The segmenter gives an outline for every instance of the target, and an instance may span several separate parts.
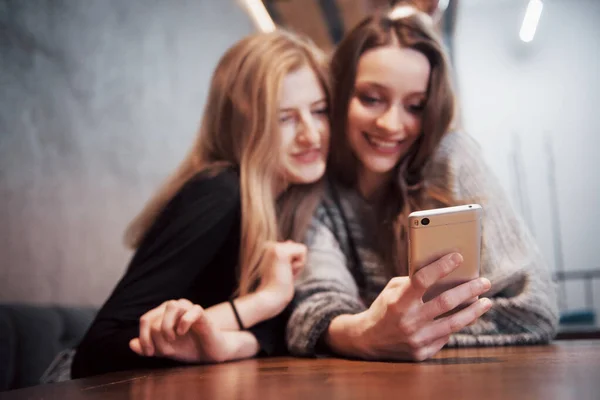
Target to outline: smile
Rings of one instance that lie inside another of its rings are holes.
[[[404,140],[387,140],[375,137],[363,132],[363,136],[370,145],[374,148],[380,152],[387,154],[392,154],[398,152],[401,148]]]
[[[300,152],[293,154],[292,153],[293,158],[298,162],[307,164],[312,163],[316,161],[321,159],[321,149],[319,148],[314,148],[316,149],[312,149],[305,151]]]

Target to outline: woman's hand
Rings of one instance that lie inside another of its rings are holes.
[[[486,278],[478,278],[446,291],[426,303],[422,299],[426,291],[439,280],[457,268],[463,260],[461,255],[454,253],[443,257],[415,273],[412,277],[397,277],[392,279],[372,304],[368,310],[356,315],[342,315],[333,319],[324,338],[332,350],[342,354],[369,359],[388,359],[421,361],[432,357],[448,342],[450,335],[457,332],[474,322],[491,307],[491,301],[486,298],[481,298],[467,307],[451,315],[438,318],[462,304],[490,290],[491,284]]]
[[[248,332],[227,332],[219,330],[215,324],[208,318],[204,309],[198,305],[192,304],[189,300],[182,299],[168,301],[144,314],[140,320],[140,336],[131,340],[129,346],[136,353],[143,356],[153,356],[169,358],[183,362],[196,363],[216,363],[234,359],[250,357],[258,352],[258,344],[252,334]]]
[[[264,253],[265,263],[268,267],[264,272],[257,291],[263,295],[268,296],[270,300],[281,304],[282,311],[292,299],[294,294],[294,279],[302,270],[305,264],[307,251],[306,245],[290,241],[285,242],[272,242],[268,243]]]

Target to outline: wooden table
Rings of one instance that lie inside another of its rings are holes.
[[[600,399],[600,341],[560,341],[548,346],[490,348],[443,350],[434,359],[421,363],[363,362],[331,358],[313,359],[278,358],[248,360],[211,366],[200,366],[150,371],[124,372],[97,377],[0,393],[0,399],[78,399],[99,398],[122,399],[321,399],[377,399],[382,398],[405,399],[476,399],[480,400],[501,399]]]

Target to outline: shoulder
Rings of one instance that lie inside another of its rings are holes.
[[[342,203],[349,195],[344,188],[330,180],[329,180],[326,186],[320,203],[315,212],[313,220],[317,220],[319,224],[327,226],[330,230],[339,230],[339,228],[343,226],[343,221],[344,215],[348,213],[347,207],[343,209]]]
[[[239,197],[240,193],[240,183],[238,174],[234,169],[228,168],[223,170],[213,171],[203,171],[198,173],[188,180],[182,187],[177,195],[193,198],[210,194],[215,196],[227,198],[234,197]]]
[[[425,177],[428,184],[439,188],[444,187],[459,197],[476,195],[484,189],[486,181],[496,179],[484,159],[481,146],[474,138],[465,132],[458,131],[447,133],[440,143],[426,169]]]
[[[351,190],[344,187],[332,181],[329,181],[324,192],[322,199],[315,211],[307,235],[309,244],[311,238],[324,230],[329,231],[338,242],[342,248],[345,248],[348,240],[348,235],[346,223],[355,226],[355,211],[351,201],[354,195]]]
[[[182,216],[193,219],[194,215],[204,218],[210,214],[216,217],[236,212],[240,206],[240,188],[239,177],[236,171],[232,169],[224,169],[216,171],[203,171],[198,173],[189,179],[174,196],[165,208],[164,213],[170,215],[171,218],[177,216]]]
[[[432,160],[434,164],[439,164],[443,163],[453,167],[463,164],[478,163],[483,160],[482,153],[482,149],[478,142],[471,136],[465,132],[459,131],[451,131],[444,136],[434,154]]]
[[[330,184],[328,182],[325,186],[321,199],[314,211],[308,229],[306,233],[304,242],[309,245],[313,242],[318,233],[324,229],[334,233],[338,231],[336,221],[339,217],[340,211],[332,196]]]

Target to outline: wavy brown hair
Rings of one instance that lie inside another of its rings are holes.
[[[430,16],[404,4],[385,13],[379,13],[368,17],[351,30],[338,46],[332,58],[331,68],[333,100],[331,110],[331,144],[327,170],[336,181],[347,187],[357,188],[359,161],[350,147],[347,137],[348,112],[350,100],[354,95],[357,70],[361,56],[366,52],[375,48],[396,45],[418,51],[426,57],[431,67],[426,102],[422,116],[422,132],[407,154],[400,161],[396,167],[395,177],[385,189],[384,194],[375,206],[377,221],[376,232],[379,251],[389,275],[405,275],[408,271],[406,228],[405,223],[410,212],[439,205],[453,205],[451,193],[433,183],[425,184],[424,179],[429,162],[443,137],[449,130],[454,119],[455,99],[449,72],[450,67],[440,38],[435,31]]]
[[[240,173],[241,217],[241,238],[239,256],[239,295],[249,293],[256,287],[264,270],[262,258],[265,242],[286,239],[300,241],[319,198],[321,183],[291,186],[278,202],[275,197],[276,187],[280,185],[280,157],[274,149],[279,149],[280,137],[278,110],[280,88],[286,75],[304,66],[309,66],[315,73],[330,103],[328,80],[324,56],[308,39],[282,30],[253,34],[239,41],[224,54],[214,71],[200,129],[188,155],[128,227],[125,234],[125,244],[136,249],[162,209],[190,178],[202,171],[217,173],[225,167],[235,167]],[[276,216],[277,209],[281,217],[279,226]]]

